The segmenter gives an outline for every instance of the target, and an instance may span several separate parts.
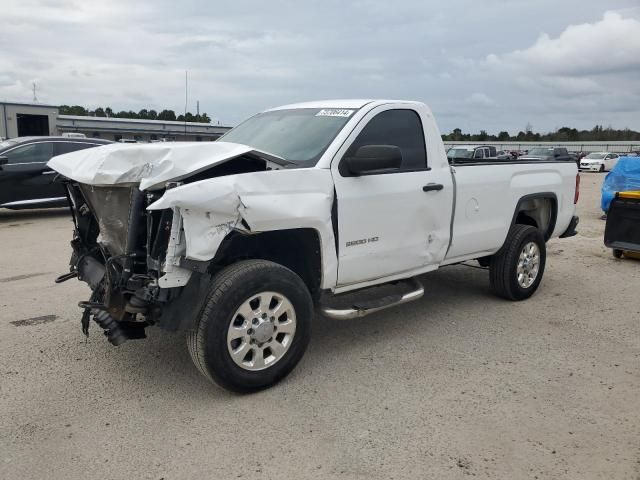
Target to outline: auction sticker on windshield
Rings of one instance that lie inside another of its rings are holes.
[[[353,114],[354,110],[342,109],[322,109],[315,115],[318,116],[343,117],[349,117]]]

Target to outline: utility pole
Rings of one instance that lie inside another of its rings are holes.
[[[33,100],[34,104],[35,103],[38,101],[36,93],[37,87],[35,80],[34,82],[32,82]]]
[[[188,101],[188,71],[185,70],[185,97],[184,118],[184,133],[185,139],[186,141],[187,133],[187,122],[186,117]]]

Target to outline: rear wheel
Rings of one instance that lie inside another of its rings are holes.
[[[533,226],[517,224],[512,226],[502,249],[492,257],[490,268],[490,281],[493,292],[497,295],[510,300],[522,300],[530,297],[537,289],[543,276],[546,260],[546,247],[544,239],[540,231]]]
[[[605,168],[604,164],[600,166],[599,172],[601,173],[605,172]]]
[[[239,392],[256,391],[272,385],[288,374],[296,365],[304,354],[310,338],[310,326],[313,310],[311,295],[301,278],[290,270],[278,264],[262,260],[246,260],[233,265],[222,271],[213,281],[207,301],[200,315],[195,329],[189,333],[187,340],[193,362],[206,377],[227,389]]]

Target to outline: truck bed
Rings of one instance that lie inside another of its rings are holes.
[[[452,166],[456,188],[454,215],[452,226],[452,243],[443,263],[447,264],[481,256],[493,254],[503,243],[512,222],[517,205],[522,199],[551,198],[556,203],[549,222],[548,237],[558,236],[566,230],[573,215],[573,195],[577,172],[576,163],[571,161],[560,161],[544,162],[537,160],[523,160],[503,161],[494,161],[475,161],[462,164],[458,163]]]

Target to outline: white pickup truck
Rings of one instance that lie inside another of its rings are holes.
[[[75,223],[70,273],[58,277],[57,282],[76,277],[88,283],[93,291],[89,300],[81,303],[83,332],[87,333],[92,317],[114,345],[145,336],[145,328],[153,324],[172,331],[186,331],[190,354],[203,375],[234,391],[254,391],[271,385],[289,373],[300,360],[308,344],[315,309],[334,319],[350,319],[422,297],[424,290],[416,277],[439,268],[475,259],[488,270],[491,288],[497,295],[512,300],[525,300],[537,290],[545,268],[545,242],[551,238],[575,235],[579,178],[575,161],[476,161],[449,164],[436,122],[427,106],[419,102],[376,100],[338,100],[291,105],[269,110],[252,117],[213,143],[115,144],[54,157],[48,165],[61,174],[67,186]]]

